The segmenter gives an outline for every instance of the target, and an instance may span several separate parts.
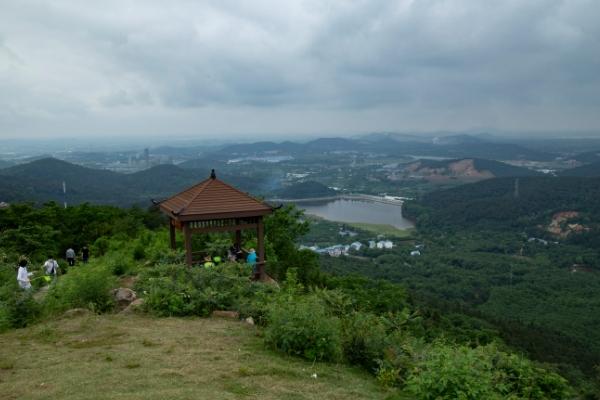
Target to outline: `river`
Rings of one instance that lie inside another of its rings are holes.
[[[412,222],[402,216],[402,209],[401,204],[395,204],[364,200],[344,199],[333,199],[335,200],[317,201],[305,201],[299,200],[295,202],[299,208],[304,209],[306,213],[318,216],[331,221],[346,222],[350,223],[354,222],[391,225],[397,228],[402,229],[412,228],[414,226]]]

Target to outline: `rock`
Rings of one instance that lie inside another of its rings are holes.
[[[122,313],[129,314],[137,311],[142,307],[144,303],[144,299],[143,298],[139,298],[130,303],[122,312]]]
[[[73,309],[67,310],[63,315],[63,317],[68,318],[91,315],[93,313],[89,310],[84,308],[75,308]]]
[[[267,274],[264,274],[262,278],[261,277],[261,282],[267,284],[272,285],[278,288],[280,287],[277,281],[275,280]]]
[[[251,317],[247,317],[244,321],[248,324],[253,325],[255,325],[254,319]]]
[[[212,317],[230,318],[233,319],[239,319],[239,312],[235,311],[230,311],[216,310],[212,312]]]
[[[121,306],[127,306],[133,302],[137,297],[136,293],[132,290],[128,288],[119,288],[114,290],[113,291],[113,295],[117,303]]]

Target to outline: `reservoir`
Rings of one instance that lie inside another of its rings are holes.
[[[304,209],[306,213],[318,216],[328,220],[349,223],[354,222],[391,225],[400,229],[405,229],[414,227],[413,223],[402,216],[402,208],[400,204],[393,204],[364,200],[339,199],[324,201],[297,201],[296,203],[299,208]]]

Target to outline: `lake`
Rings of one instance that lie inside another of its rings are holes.
[[[315,215],[331,221],[346,222],[350,223],[354,222],[391,225],[400,229],[405,229],[414,227],[413,223],[402,216],[402,208],[400,204],[392,204],[363,200],[336,199],[327,201],[300,201],[296,202],[298,207],[305,210],[307,214]]]

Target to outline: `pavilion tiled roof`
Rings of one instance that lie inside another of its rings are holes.
[[[271,212],[272,208],[266,204],[239,190],[214,177],[207,179],[161,202],[159,207],[164,211],[182,220],[194,219],[195,216],[199,219],[244,216],[264,215]]]

